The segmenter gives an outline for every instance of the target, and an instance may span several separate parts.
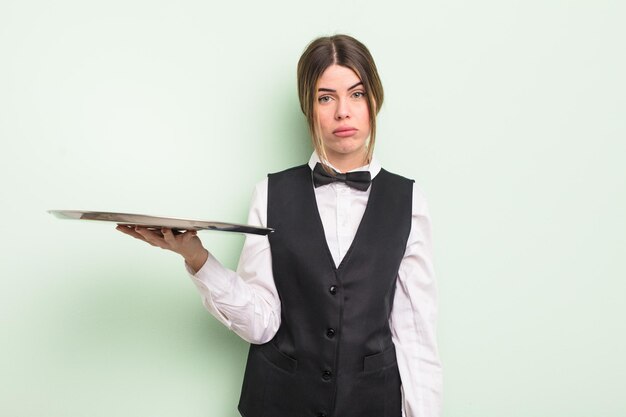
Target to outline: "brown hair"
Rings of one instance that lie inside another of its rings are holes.
[[[306,117],[314,148],[322,160],[327,161],[327,157],[321,136],[319,122],[315,113],[316,94],[315,90],[318,80],[326,69],[332,65],[338,65],[352,69],[364,84],[368,104],[370,125],[370,134],[368,146],[367,161],[371,161],[375,143],[376,131],[376,117],[383,103],[384,94],[382,84],[378,74],[374,60],[366,46],[351,36],[340,34],[314,39],[306,48],[299,60],[297,70],[298,94],[302,111]]]

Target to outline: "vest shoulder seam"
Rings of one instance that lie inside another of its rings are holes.
[[[381,168],[379,175],[382,173],[396,179],[407,181],[414,183],[415,181],[414,179],[408,178],[398,174],[393,173],[384,169],[385,168]]]
[[[308,164],[304,164],[296,166],[280,171],[266,174],[268,177],[283,174],[288,173],[292,171],[300,170],[305,167],[309,168],[308,167]]]

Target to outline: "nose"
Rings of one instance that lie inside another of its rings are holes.
[[[336,111],[335,114],[335,118],[338,120],[342,120],[350,117],[350,113],[349,104],[347,100],[339,99],[337,105]]]

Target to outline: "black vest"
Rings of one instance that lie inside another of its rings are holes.
[[[268,176],[268,226],[276,230],[269,236],[274,279],[281,302],[281,325],[275,337],[268,343],[250,346],[239,406],[239,410],[244,417],[401,417],[401,384],[388,320],[391,312],[398,270],[405,251],[411,224],[412,198],[412,181],[383,170],[373,179],[367,206],[353,242],[339,266],[335,266],[326,242],[323,228],[317,207],[310,168],[304,165]]]

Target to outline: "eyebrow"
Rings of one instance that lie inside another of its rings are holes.
[[[319,88],[318,91],[331,92],[336,92],[336,90],[327,88]],[[364,82],[360,81],[348,88],[348,91],[358,86],[364,84],[362,83]]]

